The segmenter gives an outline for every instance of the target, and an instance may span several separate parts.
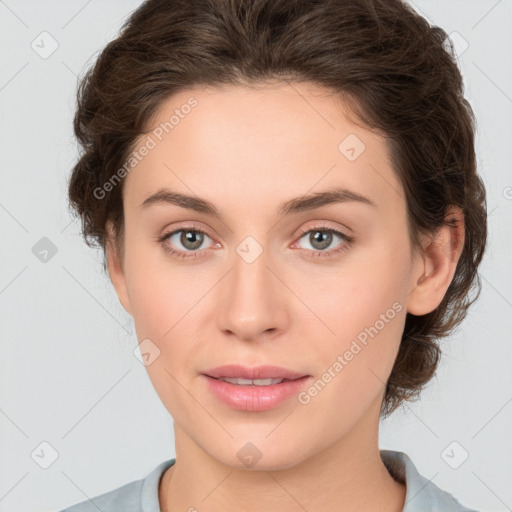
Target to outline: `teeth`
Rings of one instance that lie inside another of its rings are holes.
[[[241,385],[247,385],[266,386],[280,383],[285,379],[270,379],[272,378],[264,379],[254,379],[254,380],[242,378],[220,378],[218,379],[232,384]]]

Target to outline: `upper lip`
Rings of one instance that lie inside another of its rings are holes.
[[[282,367],[266,365],[254,367],[249,367],[236,364],[229,364],[206,370],[202,373],[208,376],[215,378],[222,378],[226,377],[233,378],[242,378],[254,380],[258,379],[279,378],[292,380],[306,376],[306,374],[287,369]]]

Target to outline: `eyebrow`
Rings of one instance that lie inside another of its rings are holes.
[[[370,199],[356,192],[344,188],[336,187],[329,190],[310,194],[291,199],[280,204],[278,210],[279,214],[283,216],[313,210],[325,206],[334,204],[354,202],[371,206],[377,207],[376,203]],[[158,191],[145,199],[141,205],[144,209],[155,204],[171,204],[215,217],[220,218],[221,214],[214,204],[204,199],[198,197],[179,193],[165,188]]]

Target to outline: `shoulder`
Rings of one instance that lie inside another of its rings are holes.
[[[126,512],[140,512],[141,508],[140,500],[142,487],[144,480],[134,481],[85,501],[83,501],[61,511],[62,512],[97,512],[99,509],[103,512],[113,512],[118,510],[122,510]]]
[[[408,455],[402,452],[387,450],[380,450],[382,460],[390,473],[394,478],[406,484],[406,496],[403,512],[431,512],[435,511],[452,512],[478,512],[461,504],[454,496],[440,488],[431,481],[421,475]]]
[[[92,498],[75,504],[59,512],[98,512],[99,509],[103,512],[117,512],[121,510],[124,512],[160,512],[158,497],[158,488],[160,479],[166,469],[174,463],[176,459],[171,459],[158,464],[145,478],[134,481]]]

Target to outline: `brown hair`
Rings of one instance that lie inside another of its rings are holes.
[[[424,316],[407,315],[399,351],[386,390],[381,413],[386,417],[405,400],[415,399],[436,370],[441,352],[436,340],[449,335],[466,316],[467,310],[480,294],[481,284],[477,270],[486,247],[487,223],[485,188],[477,173],[474,146],[475,121],[473,111],[463,95],[463,81],[455,59],[454,48],[443,29],[431,25],[406,4],[399,0],[146,0],[125,22],[118,37],[107,45],[79,83],[74,130],[82,149],[81,157],[73,169],[69,184],[70,207],[81,217],[83,237],[89,246],[100,245],[105,252],[107,220],[113,223],[118,248],[123,230],[122,183],[99,200],[95,192],[123,166],[135,143],[162,102],[171,95],[196,85],[255,84],[272,80],[311,81],[334,91],[352,110],[361,125],[386,135],[393,165],[405,192],[411,245],[418,248],[420,234],[435,232],[441,225],[457,222],[447,217],[450,205],[460,206],[464,214],[465,242],[453,279],[439,307]],[[472,299],[468,294],[474,285],[476,293]]]

